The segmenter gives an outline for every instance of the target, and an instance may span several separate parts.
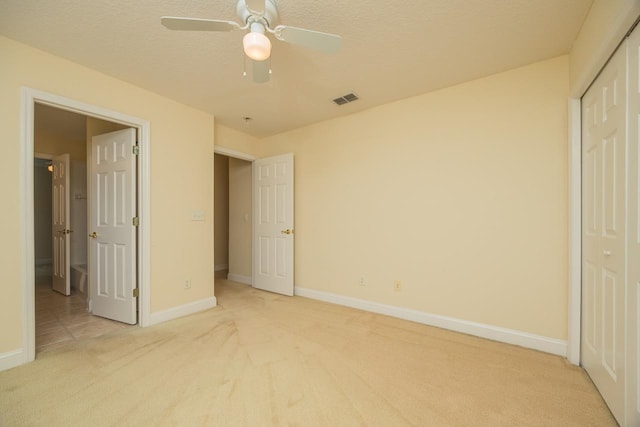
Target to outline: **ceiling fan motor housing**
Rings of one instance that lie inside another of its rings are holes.
[[[264,0],[264,13],[256,15],[252,13],[249,9],[245,0],[238,0],[237,7],[237,14],[244,24],[255,22],[261,22],[263,19],[265,26],[272,28],[276,26],[278,19],[278,13],[275,0]]]

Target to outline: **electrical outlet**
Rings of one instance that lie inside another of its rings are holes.
[[[393,287],[394,291],[399,292],[402,290],[402,285],[401,281],[397,280],[396,280],[393,285]]]
[[[184,282],[184,289],[190,289],[191,287],[191,281],[190,279],[186,279]]]
[[[366,284],[366,281],[364,276],[361,276],[359,282],[360,285],[363,286]]]

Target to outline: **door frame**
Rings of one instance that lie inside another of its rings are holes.
[[[21,87],[20,137],[20,206],[20,232],[23,245],[21,249],[22,271],[21,285],[22,289],[22,320],[23,364],[35,360],[35,298],[34,285],[35,281],[34,214],[33,168],[34,148],[34,107],[37,103],[125,125],[137,129],[140,149],[137,179],[138,203],[138,215],[140,219],[139,236],[137,248],[138,260],[138,285],[139,289],[138,308],[138,324],[143,327],[150,324],[150,134],[150,121],[27,87]]]
[[[247,161],[253,164],[254,161],[258,159],[256,156],[242,152],[226,148],[218,145],[214,145],[214,154],[224,155],[225,156],[238,159]],[[252,258],[251,263],[253,270],[253,234],[254,230],[252,225],[252,247],[251,254]],[[249,285],[253,287],[253,271],[250,277],[250,283],[244,282],[241,282]],[[252,203],[252,210],[253,208],[253,193],[252,193],[251,197]],[[215,251],[214,253],[214,260],[215,258]],[[253,191],[253,185],[251,191]],[[215,271],[215,264],[214,269]]]
[[[569,220],[568,229],[568,259],[569,263],[568,268],[569,289],[568,296],[567,360],[574,365],[580,365],[581,357],[580,350],[581,338],[582,260],[582,166],[581,103],[581,98],[570,98],[568,102],[569,135],[568,152],[568,166],[569,196],[568,213]]]

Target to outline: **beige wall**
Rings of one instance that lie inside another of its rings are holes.
[[[251,162],[230,158],[229,163],[229,274],[239,276],[250,279],[252,275],[252,167]]]
[[[258,157],[260,153],[260,147],[258,139],[250,135],[222,125],[216,124],[215,129],[215,145],[229,149],[252,156]]]
[[[229,264],[229,157],[216,154],[214,165],[214,218],[214,233],[215,239],[214,243],[215,259],[215,269],[222,269]]]
[[[570,61],[571,95],[577,98],[581,97],[614,51],[640,13],[640,0],[595,0],[571,50]]]
[[[295,155],[295,215],[296,221],[295,282],[297,286],[563,339],[567,337],[567,99],[569,88],[568,56],[564,56],[271,137],[261,142],[263,156],[291,152]],[[393,292],[393,282],[402,281],[402,292]],[[360,276],[366,277],[366,286],[358,284]]]
[[[103,120],[97,118],[91,117],[86,117],[86,152],[88,157],[84,160],[88,161],[90,157],[92,137],[98,135],[128,128],[128,126]]]
[[[214,296],[212,266],[213,255],[213,135],[214,121],[211,115],[194,109],[97,72],[4,38],[0,36],[0,55],[2,62],[0,69],[0,112],[4,125],[0,127],[0,140],[4,141],[0,179],[5,206],[0,212],[0,234],[4,237],[0,252],[4,267],[0,273],[0,282],[4,284],[0,307],[0,354],[21,348],[22,308],[22,284],[21,254],[24,243],[20,234],[20,198],[25,196],[20,192],[20,87],[25,86],[148,120],[151,125],[151,313]],[[191,221],[192,210],[204,210],[207,219],[203,222]],[[185,277],[191,279],[192,287],[186,291],[183,287]]]
[[[86,157],[85,145],[83,140],[73,140],[65,138],[63,135],[49,132],[45,129],[39,128],[37,125],[34,130],[34,152],[55,155],[70,153],[72,161],[80,161],[84,162]],[[35,117],[35,123],[38,123],[37,117]]]

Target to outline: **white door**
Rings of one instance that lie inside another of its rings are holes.
[[[69,228],[70,220],[70,200],[69,196],[70,182],[69,172],[70,170],[70,154],[63,154],[53,158],[52,163],[53,168],[52,177],[52,242],[53,246],[52,255],[53,259],[52,274],[52,289],[65,295],[70,295],[70,232]]]
[[[629,203],[628,258],[627,331],[627,353],[628,369],[626,425],[631,426],[640,426],[640,353],[639,349],[640,343],[640,225],[640,199],[639,195],[640,187],[640,134],[639,130],[640,120],[640,27],[636,27],[629,39],[629,96],[628,103],[629,131],[628,135],[629,149]]]
[[[625,344],[626,240],[626,51],[624,45],[614,55],[609,63],[582,99],[583,130],[582,151],[583,184],[582,265],[582,331],[581,354],[582,363],[618,421],[622,423],[624,419],[626,369]]]
[[[132,128],[92,137],[91,153],[90,191],[89,254],[89,267],[90,295],[93,314],[131,324],[137,323],[136,308],[136,299],[133,294],[137,286],[136,275],[136,228],[132,220],[136,215],[136,156],[132,153],[136,142],[136,131]]]
[[[290,296],[294,295],[293,274],[294,224],[293,219],[294,183],[293,154],[287,154],[253,161],[253,208],[254,212],[253,249],[253,287]]]

